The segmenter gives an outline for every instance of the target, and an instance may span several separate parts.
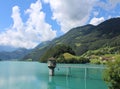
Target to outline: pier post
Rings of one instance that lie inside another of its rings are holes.
[[[68,67],[67,70],[67,76],[71,75],[71,67]]]
[[[85,68],[85,80],[87,77],[87,68]]]
[[[54,76],[54,68],[49,68],[49,74],[50,76]]]
[[[86,84],[87,80],[87,67],[85,67],[85,89],[86,89],[86,88],[87,82]]]

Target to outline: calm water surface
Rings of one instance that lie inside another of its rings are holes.
[[[49,76],[48,73],[48,69],[47,64],[35,62],[0,62],[0,89],[107,89],[107,87],[105,83],[102,79],[102,69],[89,69],[87,70],[87,74],[85,77],[85,69],[75,68],[71,68],[71,71],[68,72],[68,68],[60,68],[59,66],[65,66],[65,64],[61,65],[58,65],[58,66],[55,70],[55,76],[53,77]],[[81,65],[76,64],[71,66],[94,66],[92,65]],[[70,63],[69,65],[71,65]]]

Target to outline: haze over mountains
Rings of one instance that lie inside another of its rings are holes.
[[[81,55],[85,53],[90,50],[94,50],[102,48],[107,46],[108,47],[119,47],[120,45],[120,18],[113,18],[108,20],[107,20],[96,26],[91,25],[87,25],[79,27],[74,28],[72,29],[68,32],[62,36],[51,41],[40,43],[38,46],[31,50],[21,49],[23,51],[19,51],[20,49],[18,51],[8,52],[0,52],[0,59],[5,60],[5,59],[9,60],[14,59],[24,60],[31,59],[34,61],[40,61],[43,56],[45,56],[46,53],[50,48],[55,46],[59,44],[63,44],[68,45],[74,50],[75,54],[80,56]],[[12,56],[7,56],[10,55]],[[120,50],[119,48],[118,50]]]
[[[0,48],[0,52],[4,51],[11,52],[17,49],[18,48],[16,48],[9,46],[2,46],[1,44]]]
[[[12,60],[16,60],[14,61],[19,60],[20,60],[32,50],[29,50],[24,48],[20,48],[12,51],[8,50],[10,51],[1,51],[0,54],[0,60],[8,60],[6,61]]]

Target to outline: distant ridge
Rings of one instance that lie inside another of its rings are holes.
[[[54,47],[59,44],[63,44],[69,46],[74,50],[75,54],[76,55],[80,56],[86,53],[90,50],[95,50],[106,47],[112,48],[116,48],[117,51],[120,51],[119,47],[120,45],[120,18],[114,18],[107,20],[103,22],[96,26],[92,25],[89,24],[84,26],[76,27],[72,29],[68,32],[62,36],[51,41],[49,41],[41,43],[36,47],[28,53],[21,59],[23,60],[32,59],[34,61],[41,61],[41,59],[44,55],[44,57],[47,55],[45,55],[47,51],[51,48],[55,48]],[[51,53],[52,55],[52,50]],[[47,57],[46,58],[47,60]]]
[[[29,50],[24,48],[20,48],[18,49],[17,49],[11,52],[4,51],[0,52],[0,60],[4,61],[8,60],[7,61],[15,60],[16,61],[20,61],[24,56],[28,54],[31,50]]]
[[[90,25],[90,24],[83,26],[77,27],[72,29],[64,35],[60,37],[55,39],[47,44],[44,45],[40,47],[35,48],[34,51],[33,51],[24,57],[24,61],[25,60],[28,58],[32,58],[34,61],[34,59],[38,61],[38,60],[40,61],[42,57],[48,49],[58,44],[65,44],[70,46],[74,50],[76,55],[81,55],[85,53],[89,50],[93,50],[101,48],[107,45],[108,46],[112,47],[117,46],[119,46],[120,44],[120,18],[113,18],[108,20],[107,20],[103,22],[96,26]],[[40,45],[43,43],[39,44]],[[117,45],[116,43],[117,41]]]

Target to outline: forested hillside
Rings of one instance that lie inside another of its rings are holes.
[[[68,46],[73,50],[75,54],[73,55],[78,56],[84,56],[89,55],[90,58],[90,54],[93,55],[97,55],[97,53],[100,55],[112,54],[119,53],[120,49],[120,18],[114,18],[112,19],[107,20],[100,24],[96,26],[91,25],[87,25],[79,27],[74,28],[72,29],[68,32],[62,36],[44,44],[45,45],[39,46],[34,50],[30,53],[24,57],[24,60],[31,58],[33,60],[40,61],[47,60],[48,57],[51,57],[47,55],[49,55],[54,56],[52,55],[51,55],[53,51],[49,52],[51,48],[52,49],[55,49],[53,48],[60,44]],[[99,54],[100,52],[101,54]],[[63,53],[64,55],[64,52]],[[46,55],[46,58],[45,57]],[[88,59],[88,56],[87,57]]]

